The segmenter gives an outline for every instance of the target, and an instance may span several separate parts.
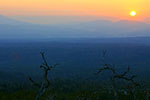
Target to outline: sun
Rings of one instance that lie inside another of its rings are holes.
[[[131,11],[130,14],[130,16],[136,16],[136,11]]]

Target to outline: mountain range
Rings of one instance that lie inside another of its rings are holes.
[[[149,24],[142,22],[125,20],[121,20],[116,22],[114,22],[107,20],[99,20],[83,22],[74,23],[64,24],[41,24],[36,24],[20,21],[4,16],[1,15],[0,18],[0,38],[41,38],[60,37],[141,37],[142,36],[146,37],[150,36],[150,24]]]

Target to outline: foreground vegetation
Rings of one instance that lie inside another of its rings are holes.
[[[114,64],[109,64],[104,62],[104,58],[102,60],[103,62],[100,69],[94,74],[97,75],[101,73],[106,70],[111,72],[112,73],[110,76],[110,80],[105,82],[105,85],[102,79],[96,82],[94,81],[96,80],[79,80],[81,79],[76,80],[72,79],[73,80],[66,80],[58,79],[49,81],[48,78],[48,74],[52,69],[56,67],[57,64],[50,66],[47,62],[43,52],[41,52],[41,57],[42,55],[43,62],[40,67],[44,72],[43,76],[42,81],[35,81],[30,77],[29,76],[29,80],[33,87],[27,83],[23,83],[22,85],[10,84],[6,84],[0,85],[0,100],[150,100],[150,93],[149,86],[145,86],[135,81],[136,76],[134,75],[126,75],[130,72],[130,67],[128,67],[128,69],[122,73],[117,72],[117,71]],[[105,57],[106,52],[103,52],[103,58]]]
[[[54,82],[51,85],[44,94],[40,98],[40,100],[114,100],[114,96],[113,91],[110,85],[106,86],[103,84],[90,82],[84,81],[81,82],[72,80],[63,80],[57,79],[50,82]],[[25,86],[17,86],[13,87],[7,86],[0,90],[0,100],[34,100],[37,94],[38,89],[37,88],[33,88],[28,85]],[[122,100],[134,100],[132,94],[131,94],[129,89],[121,87],[118,90],[119,98],[117,99]],[[149,100],[148,98],[148,94],[146,93],[150,92],[150,91],[146,89],[138,88],[137,90],[136,88],[136,93],[137,99],[135,100]]]

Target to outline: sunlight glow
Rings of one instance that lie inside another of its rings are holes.
[[[132,16],[136,16],[136,11],[131,11],[130,14]]]

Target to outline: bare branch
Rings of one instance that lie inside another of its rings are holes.
[[[30,76],[29,79],[32,84],[33,85],[39,88],[40,88],[40,85],[34,81],[33,80]]]
[[[59,65],[60,64],[55,64],[51,66],[49,66],[49,69],[55,68],[55,67]]]
[[[130,77],[125,76],[129,73],[130,69],[130,68],[128,65],[127,71],[124,72],[120,74],[117,73],[115,68],[113,64],[108,64],[104,63],[106,64],[102,64],[102,68],[100,68],[96,74],[99,74],[103,71],[107,70],[112,71],[112,76],[110,78],[112,83],[114,94],[114,100],[118,100],[118,92],[117,94],[118,91],[116,85],[116,79],[121,79],[129,82],[133,84],[135,86],[133,87],[141,86],[133,80],[135,79],[133,78],[137,77],[134,75]],[[106,51],[104,51],[102,56],[104,59],[105,54],[106,56]]]
[[[39,100],[39,99],[45,92],[48,87],[49,87],[50,83],[48,79],[47,80],[48,74],[48,72],[53,68],[57,66],[59,64],[55,64],[51,66],[49,66],[45,58],[44,52],[40,52],[41,56],[43,60],[43,64],[39,66],[41,67],[39,68],[43,68],[44,70],[43,81],[42,79],[41,85],[38,84],[34,81],[33,81],[31,77],[29,79],[33,85],[39,88],[40,88],[38,94],[36,96],[35,100]]]
[[[125,76],[128,72],[129,74],[130,68],[128,65],[127,71],[126,71],[122,74],[119,76]]]
[[[45,58],[44,52],[40,52],[41,56],[43,60],[43,65],[46,65],[44,66],[49,67],[47,62]]]
[[[96,73],[98,74],[105,70],[109,70],[112,71],[113,74],[116,74],[116,72],[114,68],[114,65],[110,64],[102,64],[103,68],[100,68],[98,72]]]

